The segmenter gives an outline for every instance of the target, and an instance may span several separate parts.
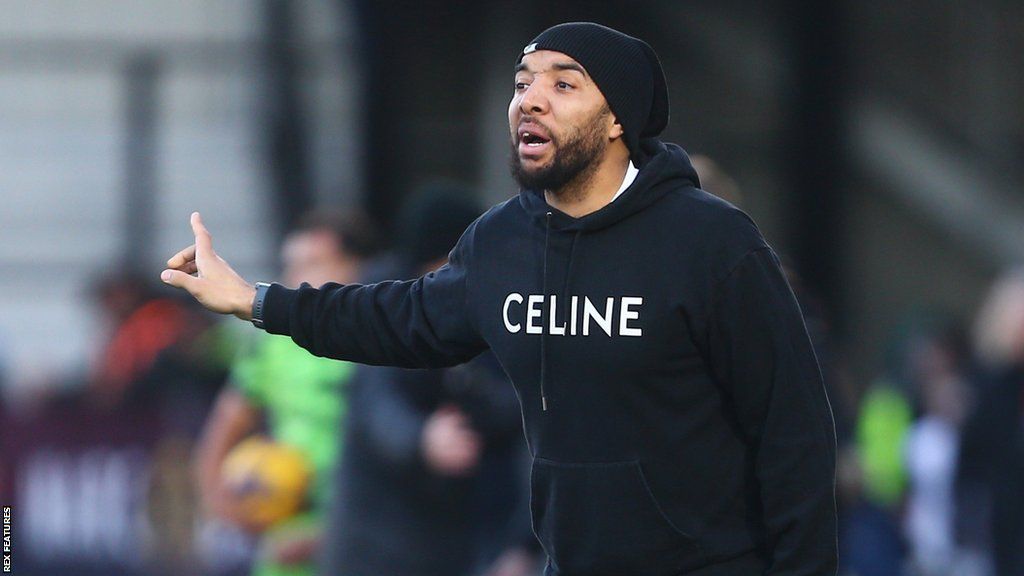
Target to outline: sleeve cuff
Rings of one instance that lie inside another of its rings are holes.
[[[269,288],[264,299],[263,320],[265,331],[272,334],[285,335],[290,335],[290,324],[289,320],[291,304],[296,296],[297,290],[290,289],[274,282]]]

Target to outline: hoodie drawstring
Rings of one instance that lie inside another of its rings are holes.
[[[562,319],[566,326],[568,325],[569,289],[571,282],[575,253],[583,230],[577,230],[571,245],[567,271],[562,292]],[[543,411],[547,411],[548,405],[546,392],[547,380],[546,345],[547,329],[541,332],[540,350],[541,354],[540,365],[540,391]],[[548,211],[545,220],[546,224],[543,262],[542,293],[546,299],[552,296],[548,294],[548,260],[550,228],[552,212]],[[548,319],[549,326],[557,322],[558,318]],[[550,315],[551,308],[547,307]]]
[[[546,369],[546,349],[545,345],[546,337],[546,330],[542,330],[541,334],[540,349],[540,392],[542,403],[542,411],[547,411],[547,400],[545,391]],[[547,211],[545,218],[545,237],[543,263],[542,282],[542,294],[547,295],[547,283],[548,251],[552,211]]]

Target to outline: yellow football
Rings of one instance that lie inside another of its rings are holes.
[[[268,527],[295,514],[305,502],[311,478],[311,468],[303,454],[293,447],[272,441],[264,437],[254,436],[240,442],[228,455],[223,463],[222,476],[226,488],[237,498],[243,515],[249,524],[260,527]]]

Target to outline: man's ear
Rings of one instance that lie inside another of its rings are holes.
[[[620,138],[623,136],[624,132],[623,128],[614,115],[610,116],[612,122],[608,134],[609,140],[615,140]]]

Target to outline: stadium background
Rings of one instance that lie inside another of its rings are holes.
[[[156,558],[227,572],[248,553],[244,537],[202,533],[202,521],[187,511],[188,441],[211,393],[196,378],[168,387],[172,414],[106,413],[78,391],[108,334],[96,304],[96,286],[136,272],[155,279],[165,257],[188,241],[187,213],[200,209],[222,252],[249,279],[274,277],[277,241],[300,214],[314,206],[362,206],[388,226],[402,199],[418,183],[440,177],[466,182],[489,204],[516,192],[508,174],[506,112],[514,56],[537,31],[562,20],[596,20],[647,39],[660,54],[668,77],[674,114],[664,138],[714,159],[738,184],[743,204],[796,271],[826,345],[833,400],[849,420],[846,433],[855,453],[861,402],[879,376],[888,376],[916,419],[924,410],[911,383],[900,384],[907,339],[940,325],[970,327],[993,281],[1024,257],[1024,78],[1024,3],[1002,0],[817,2],[810,0],[593,3],[580,1],[396,2],[308,0],[208,0],[150,1],[0,0],[0,379],[3,383],[0,494],[15,510],[15,564],[34,573],[150,573]],[[881,498],[896,518],[910,484],[898,472],[896,494]],[[152,502],[158,482],[172,483],[174,503]],[[906,427],[895,426],[888,440],[898,455]]]

